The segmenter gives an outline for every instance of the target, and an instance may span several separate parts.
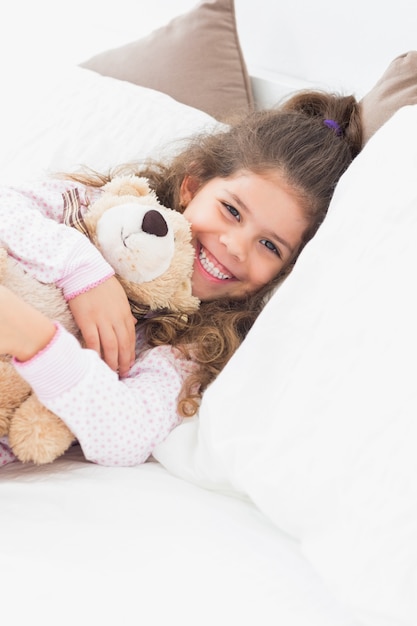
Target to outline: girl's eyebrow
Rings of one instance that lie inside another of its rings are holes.
[[[267,231],[265,234],[269,236],[273,240],[275,240],[285,247],[286,247],[290,254],[294,254],[294,250],[290,244],[284,239],[276,233],[272,231]],[[233,200],[239,207],[242,211],[248,214],[252,214],[251,210],[247,206],[241,199],[232,192],[224,191],[228,193]]]

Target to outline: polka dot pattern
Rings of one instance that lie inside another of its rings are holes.
[[[67,298],[72,297],[107,278],[114,273],[112,269],[99,252],[83,234],[62,224],[64,203],[62,194],[67,188],[76,186],[72,182],[51,179],[22,188],[0,187],[0,241],[14,258],[18,259],[27,271],[41,282],[59,284]],[[85,199],[85,186],[77,185],[81,199]]]
[[[126,378],[120,380],[117,376],[98,356],[94,351],[82,349],[72,336],[61,328],[56,338],[47,349],[22,366],[16,365],[20,372],[33,387],[44,404],[62,418],[78,439],[85,455],[90,461],[109,466],[129,466],[143,463],[151,454],[155,446],[166,438],[169,433],[181,420],[177,410],[177,400],[183,382],[194,366],[172,346],[161,346],[142,350]],[[58,392],[54,395],[49,384],[50,372],[54,372]],[[138,345],[142,342],[139,335]]]
[[[15,456],[8,445],[7,437],[2,437],[0,440],[0,467],[5,465],[16,460]]]

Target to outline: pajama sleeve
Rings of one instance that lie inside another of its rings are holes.
[[[104,259],[100,253],[85,235],[62,223],[64,203],[62,193],[69,188],[74,187],[75,183],[59,180],[40,183],[19,189],[0,187],[0,242],[14,258],[21,262],[25,270],[41,282],[54,283],[61,287],[67,300],[99,284],[114,274],[114,270]],[[78,191],[85,196],[85,188],[81,185]]]
[[[149,457],[156,445],[164,439],[180,420],[177,410],[177,400],[184,378],[190,370],[190,362],[180,358],[171,346],[161,346],[145,351],[132,368],[128,377],[121,380],[93,351],[81,348],[74,337],[58,326],[56,335],[48,346],[32,359],[23,363],[15,362],[15,367],[33,388],[41,401],[64,421],[78,440],[87,459],[99,464],[110,466],[129,466],[141,464]]]
[[[15,455],[13,453],[8,444],[8,440],[7,436],[5,436],[0,438],[0,467],[17,460]]]

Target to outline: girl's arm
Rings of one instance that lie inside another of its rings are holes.
[[[67,181],[56,180],[39,183],[19,190],[12,188],[0,188],[0,242],[23,266],[27,271],[41,282],[54,283],[61,287],[87,346],[101,354],[110,367],[119,371],[122,376],[126,374],[134,358],[134,321],[126,295],[114,275],[114,271],[98,251],[83,234],[62,224],[63,203],[62,192],[75,184]],[[80,196],[85,192],[80,186]]]
[[[19,189],[4,187],[0,187],[0,244],[7,249],[9,254],[20,262],[25,270],[41,282],[58,284],[63,290],[64,295],[67,300],[114,275],[114,270],[85,236],[76,230],[63,224],[63,216],[64,202],[62,193],[70,187],[74,187],[74,183],[58,180],[43,182]],[[80,197],[85,196],[85,189],[80,186]]]
[[[57,330],[55,324],[41,313],[18,297],[5,287],[0,285],[0,354],[10,354],[20,361],[25,361],[31,358],[45,348],[52,340]]]
[[[95,351],[82,348],[74,337],[39,314],[2,287],[0,291],[0,352],[6,352],[15,356],[15,367],[32,387],[42,403],[55,413],[60,416],[77,438],[87,459],[103,465],[136,465],[145,462],[157,444],[165,439],[169,433],[180,421],[177,411],[177,399],[184,379],[190,368],[189,362],[181,360],[168,345],[147,350],[131,369],[128,377],[122,380],[100,359]],[[24,341],[19,335],[24,331]]]

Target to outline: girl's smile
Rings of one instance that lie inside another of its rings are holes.
[[[221,281],[226,280],[232,279],[233,275],[227,271],[225,267],[218,263],[216,259],[200,244],[197,250],[196,262],[199,262],[201,266],[201,271],[206,272],[212,279]]]
[[[190,221],[196,255],[193,276],[193,293],[203,301],[223,297],[239,298],[258,289],[269,282],[294,258],[300,246],[304,232],[308,225],[300,200],[276,173],[272,176],[263,176],[246,171],[241,171],[229,178],[215,178],[200,187],[189,177],[184,180],[181,189],[181,202],[186,205],[184,216]]]

